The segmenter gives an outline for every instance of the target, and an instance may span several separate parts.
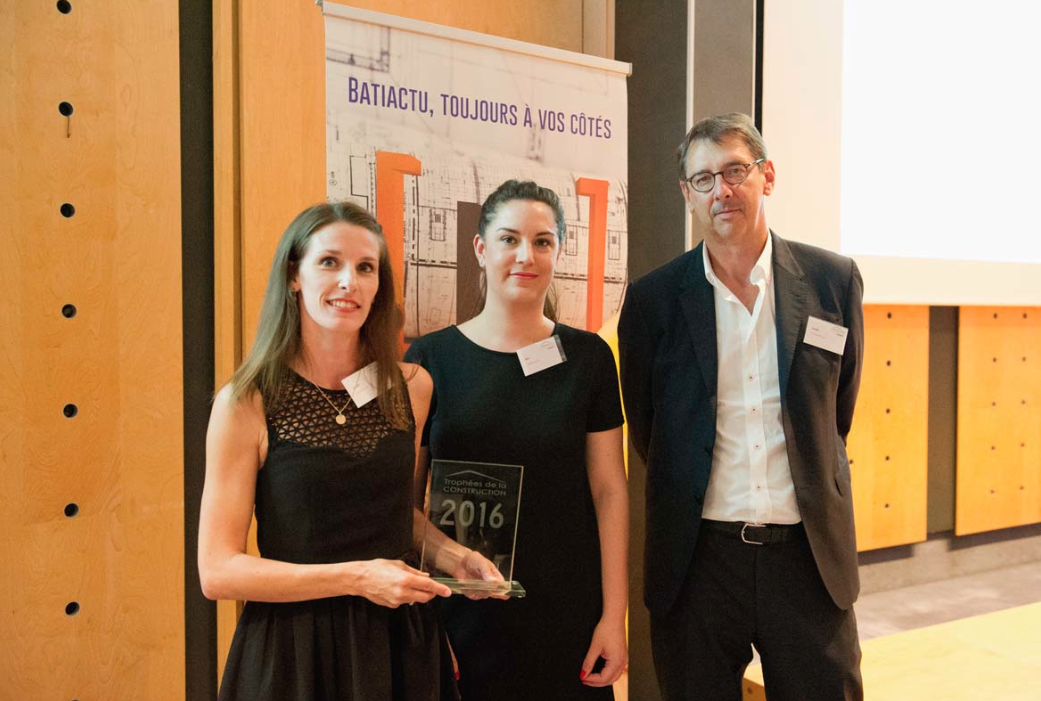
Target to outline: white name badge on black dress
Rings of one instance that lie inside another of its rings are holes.
[[[517,353],[524,375],[528,376],[565,362],[566,358],[559,336],[555,334],[549,338],[529,345],[518,350]]]

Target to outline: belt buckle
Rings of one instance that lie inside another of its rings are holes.
[[[741,539],[745,544],[763,545],[765,542],[750,540],[746,536],[746,531],[749,527],[756,528],[764,528],[765,524],[746,523],[743,526],[740,533]]]

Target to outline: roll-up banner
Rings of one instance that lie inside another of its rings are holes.
[[[554,283],[558,321],[595,332],[618,312],[627,278],[627,115],[626,80],[629,64],[339,5],[326,2],[327,195],[330,200],[351,199],[374,213],[384,228],[405,312],[405,341],[472,317],[480,305],[479,270],[472,247],[482,201],[507,179],[532,180],[557,192],[565,211],[566,233]]]

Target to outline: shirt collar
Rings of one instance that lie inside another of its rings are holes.
[[[772,235],[768,233],[766,243],[756,263],[750,272],[749,281],[757,285],[761,281],[769,285],[772,279]],[[707,246],[703,243],[702,247],[704,268],[706,278],[713,287],[725,287],[714,273],[708,253]]]

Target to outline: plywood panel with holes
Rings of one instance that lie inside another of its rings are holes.
[[[955,532],[960,535],[1039,522],[1041,518],[1041,308],[1011,307],[962,307],[959,319],[958,410]]]
[[[858,549],[862,551],[925,540],[927,519],[929,324],[928,306],[868,305],[865,309],[865,355],[860,393],[847,446],[851,468]]]
[[[176,5],[149,5],[115,1],[30,3],[4,0],[0,1],[0,173],[4,256],[0,263],[0,359],[0,563],[0,665],[4,698],[184,698],[184,564],[181,322],[178,14]]]

